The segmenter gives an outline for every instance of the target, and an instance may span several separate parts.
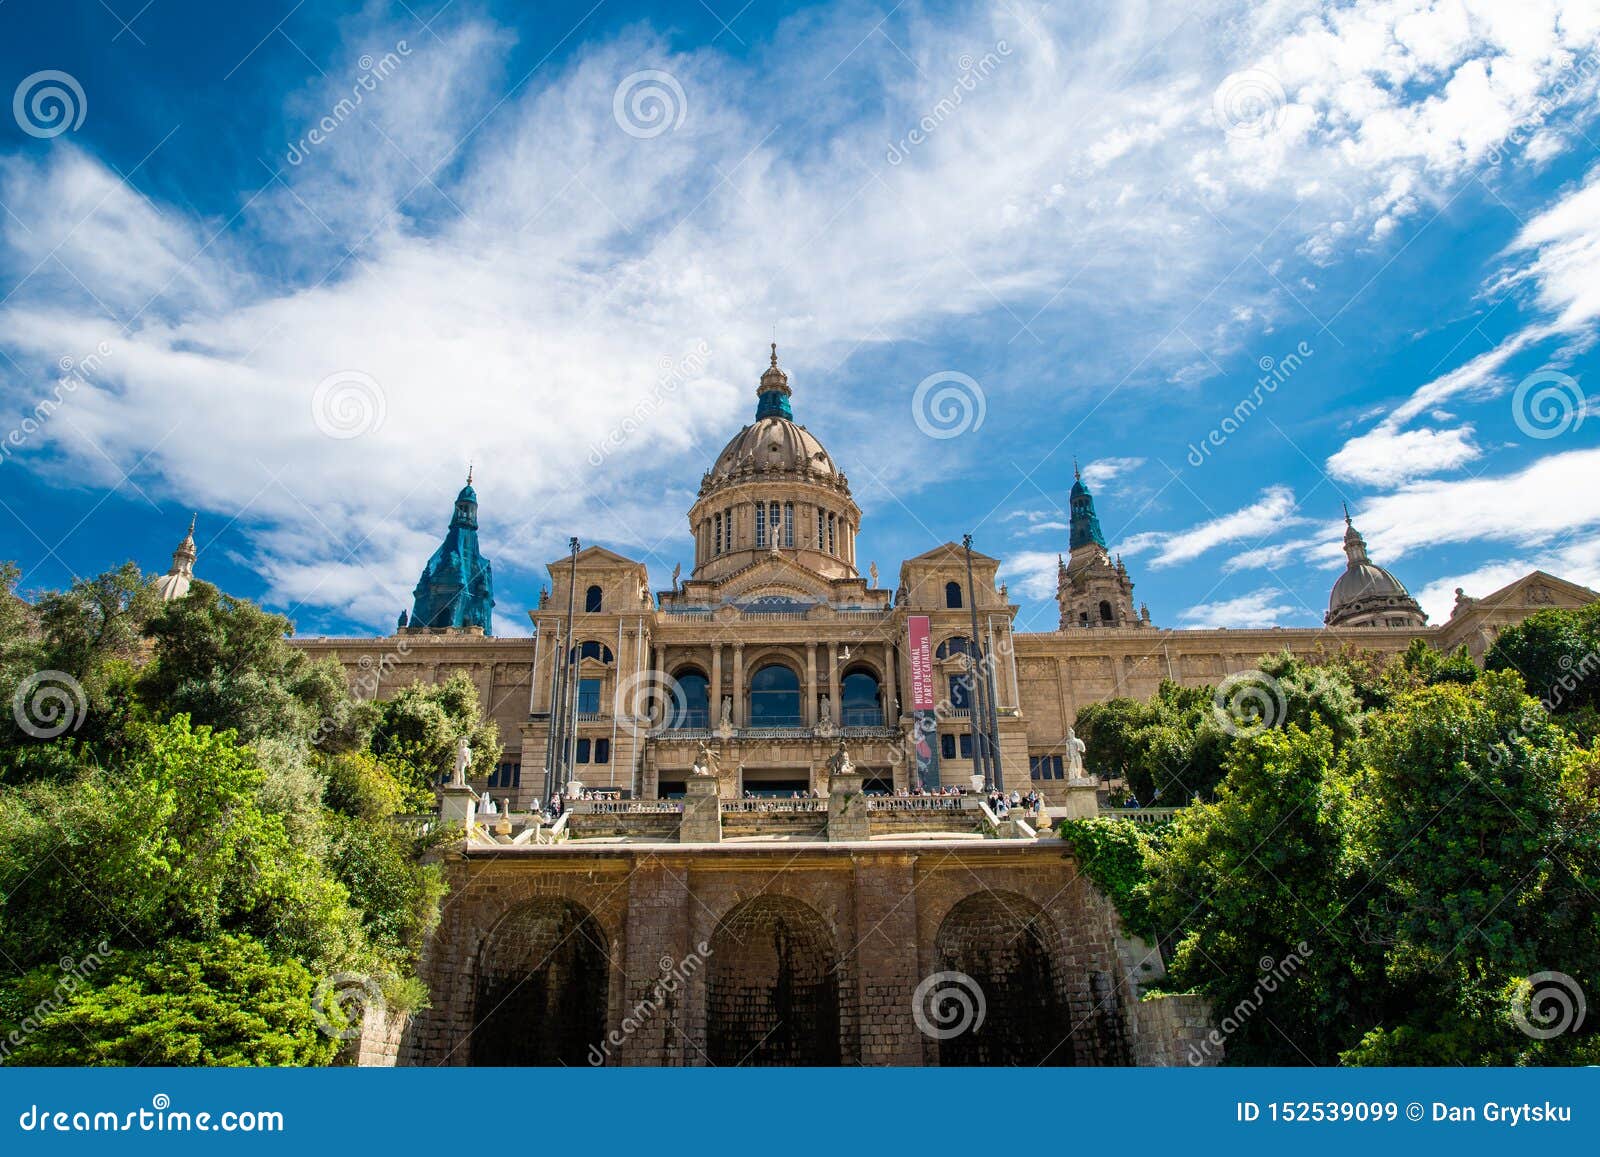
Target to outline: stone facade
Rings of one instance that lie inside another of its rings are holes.
[[[1108,554],[1090,493],[1080,478],[1071,487],[1070,557],[1059,568],[1059,630],[1014,634],[1017,607],[997,580],[999,560],[980,553],[968,554],[952,541],[904,562],[894,592],[879,587],[875,563],[863,577],[856,560],[861,518],[847,478],[812,433],[794,421],[788,379],[773,360],[760,379],[756,420],[734,436],[705,475],[688,518],[696,565],[667,590],[652,592],[644,563],[593,545],[551,562],[528,638],[488,638],[480,626],[432,629],[414,624],[387,638],[298,640],[307,651],[343,662],[358,693],[383,697],[419,679],[428,684],[465,670],[506,746],[499,767],[475,764],[472,785],[520,808],[571,781],[638,799],[681,795],[702,743],[714,750],[720,795],[827,793],[826,759],[844,735],[868,791],[909,788],[914,775],[908,619],[927,616],[931,632],[941,782],[965,785],[975,769],[973,655],[985,655],[983,684],[992,684],[1000,782],[1008,789],[1033,787],[1060,803],[1064,736],[1083,706],[1117,696],[1148,697],[1164,678],[1191,685],[1217,682],[1285,649],[1303,656],[1348,647],[1394,654],[1419,637],[1445,650],[1464,645],[1480,659],[1499,630],[1542,606],[1584,606],[1596,593],[1538,571],[1480,600],[1461,595],[1448,622],[1430,627],[1397,578],[1371,562],[1353,525],[1345,534],[1351,567],[1336,583],[1329,624],[1319,629],[1173,630],[1154,627],[1146,607],[1135,609],[1128,570]],[[457,521],[470,524],[476,558],[476,496],[469,486],[458,500]]]

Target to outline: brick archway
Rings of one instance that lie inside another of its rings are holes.
[[[524,902],[507,914],[484,940],[477,963],[470,1061],[473,1066],[588,1064],[590,1049],[605,1037],[610,963],[605,934],[590,910],[573,900],[551,897]]]
[[[707,996],[707,1055],[714,1065],[836,1065],[841,1062],[840,997],[832,939],[820,914],[803,902],[784,896],[762,895],[739,904],[721,920],[712,939]]]
[[[963,1010],[960,1017],[942,1021],[938,1008],[929,1009],[929,1018],[935,1026],[958,1031],[936,1042],[939,1065],[1071,1065],[1075,1063],[1068,984],[1057,928],[1038,904],[1014,892],[984,891],[970,895],[953,906],[939,925],[934,947],[938,973],[964,974],[970,981],[953,976],[929,987],[927,999],[938,1000],[943,987],[948,999],[975,1001],[983,1016],[972,1028],[974,1017]]]

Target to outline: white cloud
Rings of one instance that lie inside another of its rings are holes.
[[[1451,574],[1432,581],[1413,594],[1434,623],[1447,621],[1455,604],[1455,591],[1460,587],[1469,597],[1483,598],[1537,569],[1600,591],[1600,536],[1590,536],[1580,541],[1567,544],[1554,551],[1489,562],[1463,573]]]
[[[1368,433],[1348,441],[1327,463],[1329,473],[1338,479],[1385,487],[1454,469],[1478,458],[1482,452],[1470,441],[1473,430],[1470,425],[1454,429],[1438,430],[1425,428],[1400,432],[1387,425],[1380,425]]]
[[[1105,487],[1116,478],[1132,472],[1144,464],[1146,459],[1139,457],[1107,457],[1092,461],[1082,467],[1081,474],[1085,485],[1092,489],[1100,489]]]
[[[1058,554],[1046,551],[1024,551],[1010,555],[1003,561],[999,571],[999,578],[1007,583],[1017,592],[1030,599],[1053,599],[1056,595],[1058,572]]]
[[[867,393],[837,369],[860,345],[934,336],[998,303],[1063,316],[1085,381],[1119,350],[1148,349],[1152,383],[1182,372],[1196,351],[1174,322],[1222,350],[1287,309],[1273,278],[1246,267],[1224,296],[1210,292],[1258,242],[1267,265],[1310,245],[1326,261],[1366,244],[1376,222],[1414,214],[1483,159],[1504,127],[1530,115],[1572,54],[1595,43],[1595,25],[1531,0],[1509,19],[1493,4],[1235,5],[1202,22],[1186,3],[1166,0],[1101,13],[980,4],[962,12],[899,13],[894,50],[862,42],[858,15],[847,7],[813,9],[787,20],[743,62],[709,48],[681,53],[640,27],[585,45],[500,99],[510,33],[478,18],[447,17],[329,140],[241,204],[232,227],[130,192],[105,165],[64,143],[3,160],[0,262],[21,283],[0,321],[7,398],[31,403],[49,384],[57,358],[112,344],[105,371],[29,449],[38,468],[64,479],[108,482],[137,467],[142,486],[242,520],[274,600],[335,608],[385,628],[435,540],[466,459],[478,461],[486,545],[501,573],[536,570],[574,532],[630,550],[661,570],[687,543],[683,519],[700,472],[750,409],[760,336],[777,318],[800,414],[854,432],[860,457],[899,492],[931,473],[902,443],[910,386]],[[1540,289],[1572,319],[1594,311],[1578,209],[1529,223]],[[687,96],[682,128],[647,141],[621,132],[611,110],[618,81],[645,66],[672,72]],[[1230,73],[1259,64],[1276,73],[1289,105],[1261,139],[1225,135],[1213,117],[1213,92]],[[362,438],[329,439],[312,419],[311,397],[325,377],[353,369],[378,383],[385,421]],[[1286,524],[1293,495],[1277,489],[1254,507],[1157,541],[1163,567]],[[319,85],[291,97],[282,130],[289,141],[350,86],[357,52],[397,40],[396,29],[361,25]],[[951,94],[966,54],[1005,42],[1008,51],[927,140],[890,165],[884,151]],[[636,417],[661,371],[704,340],[707,363],[642,423]],[[589,448],[626,423],[639,427],[596,469]],[[991,411],[1026,396],[994,385]]]
[[[1180,612],[1179,618],[1184,626],[1197,629],[1230,628],[1262,628],[1278,625],[1284,618],[1304,614],[1304,608],[1293,603],[1282,589],[1267,587],[1235,598],[1196,605]]]
[[[1292,489],[1277,485],[1264,491],[1261,498],[1251,505],[1211,519],[1181,532],[1145,532],[1132,536],[1118,544],[1118,553],[1131,556],[1149,549],[1157,549],[1151,565],[1161,568],[1188,562],[1217,547],[1242,540],[1263,538],[1280,529],[1302,524],[1305,520],[1294,516],[1297,506]]]

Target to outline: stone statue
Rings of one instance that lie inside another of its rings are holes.
[[[832,715],[831,697],[825,693],[821,697],[820,708],[820,717],[822,722],[826,724],[831,724],[833,720]]]
[[[681,563],[674,565],[672,573],[672,585],[674,593],[678,592],[680,588],[681,569]]]
[[[454,768],[452,779],[452,784],[466,784],[467,770],[471,763],[471,751],[466,737],[462,736],[457,740]]]
[[[877,589],[879,580],[879,572],[875,561],[869,564],[869,573],[872,589]]]
[[[715,776],[718,771],[718,755],[710,749],[705,742],[701,742],[699,746],[698,755],[692,769],[694,776]]]
[[[1071,781],[1086,778],[1084,755],[1087,745],[1080,739],[1076,737],[1074,728],[1069,727],[1065,743],[1065,749],[1068,777]]]
[[[720,722],[723,727],[731,727],[733,707],[733,700],[731,696],[723,696],[721,703],[721,711]]]
[[[838,743],[837,749],[827,762],[830,777],[853,772],[854,766],[846,747],[845,741],[842,737]]]

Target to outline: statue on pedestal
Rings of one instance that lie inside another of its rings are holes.
[[[454,768],[451,783],[463,786],[466,782],[466,773],[471,761],[471,753],[467,738],[463,736],[457,740]]]
[[[830,778],[843,774],[851,774],[855,769],[846,747],[845,740],[841,738],[835,751],[826,764],[830,774]]]
[[[1086,778],[1084,755],[1087,746],[1082,740],[1076,737],[1074,728],[1069,727],[1064,745],[1068,780],[1080,780]]]
[[[716,752],[712,751],[705,742],[700,742],[698,754],[692,769],[693,774],[697,776],[716,776],[718,772],[718,762],[719,758]]]

